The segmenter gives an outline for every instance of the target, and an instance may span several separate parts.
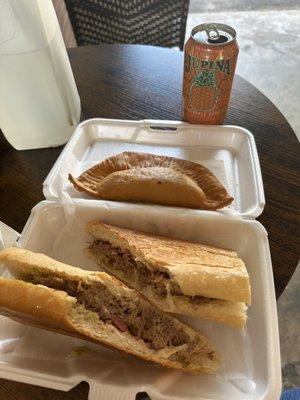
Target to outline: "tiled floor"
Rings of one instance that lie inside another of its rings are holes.
[[[284,388],[289,388],[300,387],[300,297],[299,293],[300,281],[300,268],[299,265],[292,279],[277,303],[280,338],[283,379],[283,384]]]
[[[237,31],[240,50],[238,62],[237,73],[249,81],[266,95],[279,109],[290,123],[299,139],[300,137],[300,77],[299,73],[300,61],[300,2],[296,0],[253,0],[249,1],[241,0],[233,0],[229,2],[224,0],[191,0],[190,9],[187,25],[187,35],[188,37],[192,27],[202,22],[222,22],[233,26]],[[281,348],[283,379],[284,388],[300,387],[300,297],[299,293],[300,281],[300,266],[297,270],[285,291],[278,301],[278,313]]]
[[[282,10],[286,9],[290,10],[295,9],[299,9],[299,0],[234,0],[190,0],[189,13],[215,12],[242,11],[265,10]]]

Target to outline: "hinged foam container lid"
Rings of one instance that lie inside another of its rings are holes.
[[[75,202],[86,201],[96,201],[82,193],[77,192],[69,182],[67,177],[69,172],[76,177],[86,170],[110,156],[125,151],[147,152],[153,154],[170,156],[200,163],[212,171],[225,186],[234,199],[234,203],[221,211],[246,219],[254,219],[262,213],[265,203],[264,192],[257,150],[253,136],[248,130],[237,126],[216,126],[194,125],[178,121],[154,120],[142,120],[138,121],[105,119],[95,118],[83,122],[78,126],[48,175],[43,185],[43,192],[47,200],[63,201],[68,198]],[[152,205],[148,207],[158,207]]]

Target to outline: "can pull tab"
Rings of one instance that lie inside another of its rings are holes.
[[[205,31],[207,35],[208,39],[209,40],[213,41],[217,41],[220,37],[218,30],[214,24],[210,24],[205,26]]]

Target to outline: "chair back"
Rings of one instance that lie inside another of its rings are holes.
[[[133,43],[154,45],[166,47],[177,47],[183,49],[189,0],[75,0],[65,0],[66,5],[70,18],[78,45],[98,44],[105,43],[110,44],[119,43],[135,44]]]

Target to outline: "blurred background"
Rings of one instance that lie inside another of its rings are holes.
[[[95,1],[65,0],[53,0],[64,38],[67,47],[104,43],[140,43],[173,47],[175,51],[180,51],[194,26],[204,22],[220,22],[228,24],[236,30],[240,49],[237,67],[237,73],[255,86],[269,98],[285,116],[299,138],[300,130],[300,0],[294,0],[155,0],[99,0]],[[298,289],[300,282],[300,266],[277,303],[278,307],[283,377],[283,385],[285,389],[300,387],[300,298]],[[126,30],[122,29],[122,22],[129,9],[133,9],[135,34],[126,36]]]

